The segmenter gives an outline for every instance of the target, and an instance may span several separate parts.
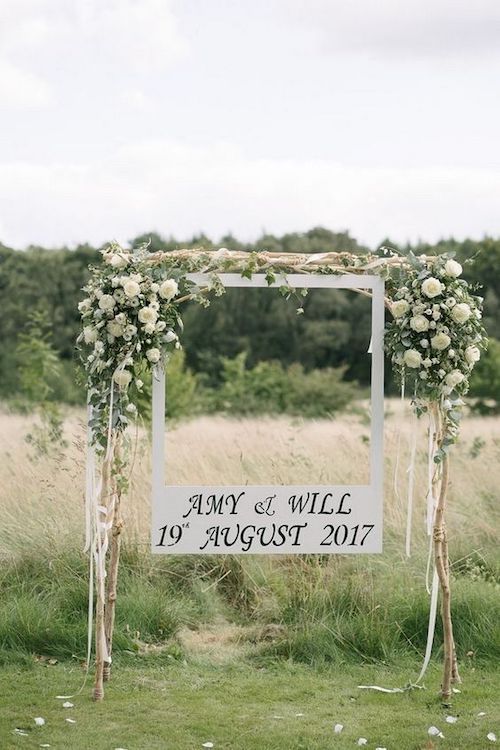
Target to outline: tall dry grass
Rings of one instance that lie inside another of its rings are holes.
[[[369,475],[369,425],[363,413],[329,420],[306,420],[286,418],[232,419],[221,417],[201,417],[175,426],[166,432],[167,482],[174,484],[294,484],[365,483]],[[62,452],[38,460],[32,456],[24,438],[32,423],[31,417],[0,413],[0,550],[2,555],[8,555],[47,540],[82,540],[85,454],[85,427],[83,413],[72,411],[66,416],[65,431],[69,447]],[[500,418],[468,418],[464,421],[460,443],[453,449],[448,522],[452,546],[457,543],[473,550],[496,544],[499,530],[500,486]],[[414,420],[407,409],[397,401],[387,401],[384,438],[385,472],[384,512],[385,536],[387,543],[401,542],[406,521],[408,455],[412,431],[417,430],[417,456],[415,476],[414,539],[416,550],[424,541],[424,518],[427,474],[426,419]],[[151,461],[148,437],[141,429],[137,441],[132,433],[129,453],[132,464],[130,491],[124,503],[128,535],[144,543],[148,543],[149,531]],[[396,484],[394,480],[399,443],[399,469]]]

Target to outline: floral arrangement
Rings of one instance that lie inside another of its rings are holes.
[[[96,450],[105,450],[109,423],[112,429],[124,429],[137,412],[135,398],[144,387],[139,375],[143,363],[151,371],[160,360],[165,360],[170,349],[180,346],[177,330],[181,322],[174,301],[185,285],[178,270],[169,273],[165,268],[151,265],[146,247],[142,247],[130,254],[114,243],[103,251],[103,265],[94,269],[89,283],[83,288],[87,295],[78,305],[84,327],[77,341],[80,346],[81,358],[87,373],[88,401],[92,408],[91,427]]]
[[[442,443],[434,458],[435,462],[440,462],[457,438],[463,398],[468,391],[471,372],[486,345],[486,335],[482,323],[482,297],[472,294],[467,282],[461,278],[462,266],[449,255],[441,255],[429,261],[425,256],[409,256],[409,267],[405,269],[402,286],[396,287],[390,307],[393,318],[386,328],[386,347],[401,382],[410,384],[414,407],[419,415],[426,411],[430,402],[437,402],[443,415],[444,433]]]
[[[285,272],[298,270],[302,273],[378,273],[386,279],[387,303],[393,317],[386,327],[386,348],[398,377],[411,386],[414,406],[418,414],[425,412],[430,402],[438,402],[444,415],[445,439],[435,458],[438,462],[457,436],[463,396],[468,390],[471,371],[487,341],[481,322],[482,298],[473,294],[465,280],[461,279],[462,266],[448,254],[432,258],[410,255],[404,259],[384,258],[358,255],[338,254],[338,265],[323,265],[317,268],[306,263],[297,268],[283,264],[283,255],[276,264],[254,253],[245,254],[245,261],[235,260],[224,248],[214,253],[198,252],[181,261],[172,254],[164,254],[157,263],[146,245],[129,252],[113,242],[102,251],[104,264],[92,269],[91,280],[84,289],[87,295],[79,304],[83,328],[78,340],[87,377],[89,403],[92,407],[91,427],[96,450],[104,450],[110,430],[123,430],[137,413],[137,401],[143,386],[141,374],[166,361],[171,350],[180,347],[179,333],[183,330],[179,304],[192,299],[204,305],[209,304],[209,293],[222,294],[224,289],[216,272],[236,270],[249,279],[254,272],[264,272],[269,285],[275,281],[277,272],[283,275],[280,291],[285,297],[296,293],[287,283]],[[188,273],[201,270],[212,273],[209,286],[202,290],[186,278]],[[298,313],[304,312],[298,295]]]

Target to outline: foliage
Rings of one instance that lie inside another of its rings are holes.
[[[166,363],[167,388],[166,399],[166,416],[171,419],[177,419],[189,416],[204,411],[205,399],[196,377],[190,369],[186,367],[184,351],[179,349],[173,352]],[[151,374],[145,365],[139,365],[136,370],[137,378],[144,382],[141,388],[137,393],[136,405],[141,416],[147,423],[151,421],[152,397],[152,383]]]
[[[59,379],[61,372],[61,365],[56,351],[50,342],[49,324],[45,313],[32,312],[29,317],[26,331],[20,334],[15,354],[20,387],[20,401],[17,406],[22,405],[37,412],[40,418],[40,424],[34,426],[31,432],[26,437],[27,442],[32,444],[39,455],[47,454],[54,446],[64,446],[62,417],[59,406],[49,400],[52,392],[51,381]]]
[[[327,290],[314,290],[304,301],[305,316],[296,316],[294,305],[285,303],[266,289],[238,293],[242,290],[230,290],[206,311],[195,304],[189,304],[184,314],[186,324],[183,339],[187,365],[196,373],[207,372],[214,383],[220,379],[220,356],[233,356],[247,347],[249,367],[260,361],[280,359],[286,366],[300,360],[307,369],[347,366],[345,377],[367,385],[369,380],[364,333],[369,315],[369,301],[352,293],[340,291],[334,295]],[[74,344],[81,323],[74,303],[89,277],[88,266],[101,263],[99,250],[87,244],[72,249],[31,247],[21,251],[0,245],[0,291],[3,313],[0,319],[0,398],[13,398],[18,391],[18,380],[12,364],[19,334],[25,327],[30,310],[46,311],[64,369],[62,378],[52,384],[52,400],[73,403],[84,403],[84,388],[74,386],[75,361]],[[443,240],[434,245],[424,244],[399,248],[388,240],[384,242],[407,254],[411,249],[415,255],[455,252],[457,260],[464,265],[463,279],[481,286],[485,300],[483,321],[488,334],[500,340],[500,238],[485,237],[477,240],[467,239],[461,242],[451,239]],[[253,243],[244,245],[234,237],[226,236],[217,243],[203,236],[180,239],[149,232],[131,240],[133,247],[151,239],[150,251],[195,247],[264,250],[279,252],[325,252],[343,250],[361,254],[368,249],[361,246],[347,233],[337,233],[318,227],[305,232],[279,236],[265,234]],[[274,336],[266,332],[265,321],[272,317]],[[388,371],[387,391],[391,393],[391,379]],[[463,262],[474,257],[473,265]]]
[[[471,381],[471,395],[477,398],[477,401],[473,404],[473,408],[482,414],[497,413],[500,408],[500,341],[493,338],[488,341],[488,350],[475,369]]]
[[[279,414],[283,413],[307,417],[322,418],[345,408],[356,397],[356,385],[342,380],[343,370],[330,368],[305,372],[302,364],[295,364],[285,369],[280,362],[259,362],[252,368],[246,368],[247,354],[243,352],[234,358],[223,358],[222,386],[207,392],[207,397],[209,410],[226,412],[232,414]]]

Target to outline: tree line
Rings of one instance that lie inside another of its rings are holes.
[[[353,292],[337,290],[312,290],[303,303],[304,315],[297,316],[295,302],[287,301],[271,289],[230,289],[206,310],[192,303],[184,312],[185,330],[183,336],[186,365],[206,387],[219,387],[227,376],[227,358],[233,359],[245,351],[245,367],[252,369],[262,362],[278,361],[285,369],[299,362],[305,372],[342,367],[343,379],[366,385],[369,380],[370,362],[367,353],[371,312],[369,300]],[[53,388],[54,398],[72,403],[81,402],[84,397],[83,389],[75,384],[76,361],[75,341],[80,325],[77,304],[88,276],[88,265],[100,263],[100,248],[82,244],[73,249],[30,246],[22,251],[0,244],[0,298],[3,304],[0,319],[0,398],[14,398],[19,388],[19,342],[34,314],[45,319],[52,344],[59,356],[62,374]],[[132,247],[147,241],[151,251],[196,247],[307,253],[336,251],[365,252],[369,250],[346,232],[334,232],[320,226],[303,233],[291,233],[280,236],[264,234],[253,244],[244,244],[229,234],[216,243],[202,234],[182,241],[153,232],[140,235],[129,241]],[[437,243],[399,246],[388,238],[381,243],[402,252],[433,254],[454,251],[461,264],[473,256],[476,262],[464,265],[464,278],[481,286],[485,302],[485,325],[490,337],[500,341],[500,238],[485,237],[479,240],[442,240]],[[500,346],[494,340],[490,355],[478,370],[479,396],[499,396]]]

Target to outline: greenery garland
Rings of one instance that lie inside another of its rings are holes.
[[[102,251],[104,264],[92,269],[91,279],[84,289],[87,296],[78,305],[84,327],[78,339],[82,362],[87,374],[88,399],[92,409],[91,424],[94,446],[99,453],[105,451],[109,429],[120,432],[137,416],[143,373],[168,360],[171,350],[181,347],[182,321],[180,306],[189,299],[207,307],[211,295],[221,296],[225,290],[218,273],[236,272],[249,279],[255,272],[264,273],[269,286],[281,277],[280,293],[287,297],[297,296],[299,315],[303,312],[301,298],[308,290],[297,291],[287,282],[286,273],[377,273],[386,280],[386,303],[393,316],[386,326],[385,346],[396,373],[409,387],[417,415],[427,411],[430,403],[438,403],[444,418],[444,439],[434,458],[438,463],[457,438],[463,402],[472,369],[486,345],[486,336],[482,323],[482,298],[474,294],[466,281],[461,278],[462,266],[448,254],[428,258],[411,254],[403,258],[384,247],[382,256],[337,253],[335,264],[322,264],[319,255],[316,263],[294,262],[295,256],[274,258],[265,253],[231,253],[222,249],[216,252],[194,251],[151,254],[146,244],[130,252],[113,242]],[[203,290],[186,277],[193,272],[209,273],[210,283]]]

